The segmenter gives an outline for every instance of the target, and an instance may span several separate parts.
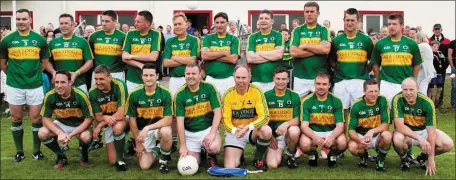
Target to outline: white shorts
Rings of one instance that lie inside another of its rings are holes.
[[[160,130],[157,129],[149,131],[146,137],[144,137],[144,142],[143,144],[146,150],[146,152],[152,152],[153,148],[156,147],[156,141],[159,140],[159,131]]]
[[[282,136],[275,137],[277,141],[278,147],[279,148],[283,150],[286,148],[285,136],[281,135]]]
[[[126,82],[128,93],[130,93],[137,87],[143,84],[138,84],[131,82],[127,80]]]
[[[233,76],[231,76],[227,78],[221,79],[217,79],[213,78],[210,76],[206,76],[206,81],[212,83],[215,87],[217,90],[221,98],[223,98],[224,93],[230,88],[235,86],[235,84]]]
[[[234,147],[239,148],[244,150],[245,148],[246,143],[254,144],[257,142],[252,142],[251,137],[253,130],[248,130],[243,137],[239,138],[238,138],[234,135],[230,133],[225,132],[225,143],[224,147]]]
[[[341,99],[343,103],[344,109],[348,109],[354,104],[356,100],[364,95],[363,89],[363,85],[365,80],[357,79],[352,79],[348,80],[343,80],[337,83],[335,83],[334,88],[334,95],[335,95]]]
[[[202,144],[204,139],[210,132],[212,127],[210,127],[206,129],[198,132],[194,132],[186,131],[185,129],[185,136],[186,146],[189,151],[193,152],[197,152],[197,153],[201,152]]]
[[[32,105],[41,105],[43,102],[44,96],[43,87],[41,86],[37,88],[33,89],[21,89],[12,87],[8,85],[6,85],[6,90],[5,97],[6,95],[6,100],[9,104],[16,105],[25,105],[23,104]]]
[[[391,108],[392,100],[396,94],[397,95],[400,91],[401,93],[402,89],[401,84],[398,84],[382,80],[381,79],[380,90],[380,94],[386,97],[389,103],[389,104]]]
[[[252,84],[253,84],[261,89],[263,92],[264,93],[274,88],[274,82],[262,83],[264,82],[252,82]]]
[[[310,93],[315,91],[314,80],[305,79],[301,79],[296,77],[294,77],[293,88],[294,91],[298,93],[301,98],[309,93]]]
[[[320,132],[314,131],[313,131],[317,136],[322,137],[326,137],[331,135],[333,131]]]
[[[125,81],[125,72],[112,72],[110,73],[113,78],[115,78]],[[93,71],[92,74],[91,86],[94,86],[95,84],[95,74]]]
[[[77,127],[74,127],[66,125],[57,120],[54,120],[53,123],[57,125],[63,130],[65,134],[69,134],[73,132],[75,130],[76,130]]]
[[[78,88],[83,91],[87,94],[88,94],[87,86],[88,85],[84,84],[77,87]]]
[[[428,134],[426,129],[425,129],[418,131],[413,131],[416,133],[421,137],[427,140]],[[412,139],[412,146],[420,145],[420,144],[418,140]]]
[[[376,148],[375,144],[376,146],[376,142],[379,134],[377,134],[377,135],[372,137],[371,141],[368,147],[368,149],[375,149]],[[358,133],[358,135],[360,138],[364,137],[364,136]]]
[[[105,128],[104,131],[105,136],[104,136],[106,144],[110,143],[114,141],[114,135],[113,131],[112,126],[109,126]],[[125,137],[125,132],[124,135]]]
[[[183,86],[186,82],[185,78],[183,77],[171,77],[169,81],[169,90],[171,91],[171,95],[173,98],[176,92],[177,94],[178,89]]]

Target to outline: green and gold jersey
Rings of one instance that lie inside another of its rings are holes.
[[[94,53],[94,67],[97,67],[99,65],[107,65],[110,69],[111,72],[124,72],[126,65],[122,60],[122,46],[124,43],[125,37],[125,33],[119,30],[114,30],[114,32],[109,34],[102,30],[100,30],[91,34],[89,38],[89,43]]]
[[[172,100],[170,91],[165,87],[157,83],[155,91],[151,94],[146,94],[144,85],[141,85],[136,88],[130,93],[127,102],[126,109],[126,115],[130,117],[136,117],[136,121],[138,130],[142,130],[146,126],[157,122],[162,119],[166,116],[172,116],[173,108],[172,104]]]
[[[381,66],[380,79],[397,84],[401,84],[405,78],[413,76],[413,66],[419,65],[423,62],[420,51],[416,42],[413,40],[405,36],[401,36],[401,40],[397,41],[393,41],[390,36],[386,36],[388,37],[383,38],[377,42],[373,50],[370,63],[373,64],[377,64]]]
[[[331,42],[330,34],[327,28],[318,24],[314,27],[308,27],[304,24],[294,29],[291,35],[290,46],[298,47],[302,44],[317,45],[324,41]],[[316,75],[320,72],[327,72],[328,64],[326,58],[328,56],[324,55],[316,54],[316,55],[303,58],[295,58],[293,61],[294,69],[293,73],[295,77],[302,79],[315,79]]]
[[[390,123],[390,119],[389,104],[387,100],[383,95],[379,95],[375,103],[373,104],[369,104],[364,100],[364,96],[355,102],[350,111],[348,122],[349,126],[349,130],[354,130],[358,133],[364,135],[371,129],[375,128],[385,123]]]
[[[77,35],[72,35],[72,37],[67,39],[63,37],[64,36],[50,40],[49,47],[51,53],[55,71],[66,70],[71,72],[75,72],[84,65],[87,60],[93,60],[93,55],[91,51],[90,45],[88,43],[84,38],[76,36]],[[80,86],[86,84],[86,79],[87,73],[83,73],[77,77],[73,85],[74,87]]]
[[[343,80],[355,79],[359,79],[368,80],[368,60],[370,59],[373,47],[374,47],[373,43],[370,37],[357,31],[357,34],[353,37],[348,37],[345,33],[340,35],[333,39],[330,54],[331,59],[336,60],[335,77],[335,83],[339,82]]]
[[[132,55],[145,55],[150,53],[153,51],[161,51],[161,36],[160,32],[153,30],[149,30],[147,34],[141,34],[140,31],[134,30],[128,32],[124,41],[123,50],[124,52],[128,52]],[[141,69],[133,66],[128,65],[127,67],[126,80],[138,84],[143,84],[141,73]]]
[[[274,135],[276,136],[275,132],[278,127],[283,123],[291,120],[294,118],[300,118],[300,95],[295,92],[289,89],[287,89],[283,95],[277,95],[274,89],[265,92],[265,97],[268,104],[269,114],[269,122],[268,124],[271,128]]]
[[[173,37],[168,39],[166,43],[164,52],[163,56],[164,60],[169,59],[174,56],[185,57],[197,57],[200,51],[200,39],[192,35],[187,34],[185,38],[186,39],[179,39],[178,36]],[[178,66],[172,67],[170,68],[169,73],[170,77],[184,77],[184,73],[186,65],[184,64]]]
[[[202,45],[203,48],[209,48],[213,52],[229,51],[233,54],[240,55],[240,43],[239,38],[228,33],[224,36],[220,36],[216,33],[212,33],[214,34],[209,34],[204,37]],[[210,76],[216,79],[222,79],[227,78],[233,75],[234,71],[235,64],[226,63],[219,60],[210,60],[205,62],[205,73]]]
[[[20,89],[33,89],[42,86],[42,81],[41,60],[49,58],[49,54],[48,45],[45,39],[39,34],[31,30],[29,34],[21,34],[17,31],[12,32],[3,38],[0,43],[0,58],[7,60],[6,84],[12,87]]]
[[[409,104],[403,96],[402,91],[393,97],[392,108],[392,114],[393,118],[404,118],[404,124],[414,131],[417,131],[426,129],[426,126],[437,126],[436,119],[436,113],[434,103],[426,96],[418,92],[417,98],[415,104]]]
[[[288,67],[286,68],[291,68],[292,66],[293,57],[291,57],[290,52],[290,41],[286,41],[284,44],[284,52],[283,57],[281,61],[279,61],[278,66],[280,65],[281,66]]]
[[[279,31],[272,30],[269,34],[265,34],[258,32],[251,34],[248,39],[247,50],[248,51],[258,52],[263,51],[273,51],[277,47],[284,47],[284,41],[283,36]],[[279,63],[280,60],[276,61],[270,61],[259,64],[251,64],[252,82],[265,82],[265,83],[273,81],[273,74],[274,70]]]
[[[85,92],[75,87],[72,86],[69,98],[64,99],[56,92],[55,88],[46,93],[40,115],[47,118],[51,118],[54,113],[56,120],[68,126],[75,127],[79,126],[87,118],[92,118],[93,116],[92,108],[88,98]]]
[[[182,86],[177,92],[175,96],[175,104],[174,102],[175,110],[175,115],[178,117],[184,117],[184,124],[185,130],[192,132],[198,132],[206,129],[212,126],[214,114],[213,110],[220,107],[220,101],[217,90],[212,84],[202,81],[201,81],[198,89],[195,91],[191,91],[187,85]]]
[[[336,123],[344,122],[343,108],[342,101],[336,96],[329,92],[326,99],[318,99],[317,94],[313,93],[308,96],[302,101],[301,106],[302,111],[301,114],[301,121],[306,121],[310,123],[309,127],[314,131],[319,132],[323,132],[332,131],[336,127]]]
[[[128,95],[126,85],[122,80],[117,79],[113,78],[110,85],[111,89],[107,92],[106,93],[98,89],[96,85],[95,85],[90,89],[89,93],[89,97],[93,110],[94,113],[101,113],[104,115],[112,115],[117,112],[118,107],[126,106],[125,105],[126,101],[128,97]]]

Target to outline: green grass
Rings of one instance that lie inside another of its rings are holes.
[[[201,179],[216,178],[206,173],[207,167],[200,168],[198,173],[191,177],[182,177],[178,172],[176,168],[177,164],[177,152],[173,154],[173,159],[170,163],[170,174],[163,175],[158,172],[158,167],[155,163],[149,171],[142,171],[138,168],[136,157],[132,156],[127,157],[127,163],[130,169],[126,172],[116,172],[114,167],[107,164],[106,149],[98,149],[89,153],[92,164],[86,168],[79,166],[79,153],[77,140],[73,139],[70,144],[70,149],[67,153],[69,160],[69,165],[59,170],[53,169],[55,159],[55,155],[46,147],[42,145],[42,150],[46,159],[42,161],[36,161],[31,159],[32,140],[30,119],[26,118],[25,122],[24,146],[26,158],[22,163],[13,163],[12,157],[15,155],[15,149],[10,128],[11,121],[3,116],[0,121],[1,139],[1,179],[42,179],[46,178],[51,179],[61,179],[65,178],[72,179],[99,179],[103,178],[116,179],[171,179],[186,178]],[[319,167],[311,168],[307,165],[307,156],[301,157],[298,161],[299,168],[291,170],[284,166],[278,169],[274,169],[264,173],[246,175],[250,179],[323,179],[405,179],[420,179],[424,178],[425,171],[417,167],[408,172],[402,172],[399,168],[399,158],[392,147],[386,159],[386,163],[387,173],[380,173],[375,171],[375,164],[370,162],[367,169],[357,167],[358,158],[351,156],[346,150],[346,156],[338,160],[338,167],[335,169],[329,169],[326,165],[326,161],[319,159]],[[436,157],[437,175],[430,178],[433,179],[455,179],[455,149],[450,152]],[[445,132],[454,140],[455,138],[455,112],[448,108],[438,112],[438,128]],[[246,157],[245,166],[249,169],[253,170],[251,153],[253,148],[248,145],[245,153]],[[450,83],[447,79],[445,94],[445,107],[449,107],[449,95]],[[415,147],[413,153],[417,154],[421,151]],[[223,156],[219,155],[219,163],[222,164]]]

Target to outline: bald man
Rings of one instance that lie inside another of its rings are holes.
[[[417,158],[420,164],[421,168],[426,169],[426,175],[433,176],[436,172],[436,164],[434,159],[435,155],[442,154],[451,150],[453,146],[453,140],[445,133],[437,129],[436,128],[436,114],[433,102],[426,96],[418,92],[419,87],[415,79],[411,78],[406,78],[402,83],[402,92],[398,93],[393,99],[392,106],[392,115],[394,118],[395,130],[393,134],[393,145],[401,160],[400,170],[408,170],[410,166],[407,154],[408,149],[415,145],[419,145],[422,150],[421,154]]]

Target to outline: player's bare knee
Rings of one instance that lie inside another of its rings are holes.
[[[269,126],[265,125],[266,126],[262,126],[260,129],[260,138],[263,139],[270,139],[272,136],[272,130]]]
[[[80,142],[81,141],[85,143],[88,143],[92,141],[92,133],[90,131],[87,130],[83,132],[79,135]]]
[[[22,122],[23,117],[22,113],[18,114],[20,113],[15,113],[13,114],[12,112],[11,117],[11,119],[13,123],[18,123]]]
[[[124,132],[125,127],[125,123],[118,123],[120,122],[116,123],[113,127],[113,133],[115,134],[119,134],[123,132]]]
[[[41,127],[38,132],[38,135],[39,139],[43,141],[44,140],[45,140],[49,139],[50,135],[50,133],[49,129],[48,129],[45,127]]]
[[[165,141],[170,140],[171,140],[172,134],[172,130],[170,126],[166,126],[161,128],[160,129],[159,133],[160,135],[160,139]]]
[[[278,166],[277,162],[272,161],[268,161],[267,163],[267,167],[271,169],[279,168],[278,167]]]
[[[288,131],[288,135],[290,139],[295,141],[298,140],[301,134],[301,133],[300,129],[296,126],[293,126],[289,128]]]
[[[392,134],[388,131],[383,131],[380,135],[381,137],[381,141],[386,144],[390,144],[392,140]]]

